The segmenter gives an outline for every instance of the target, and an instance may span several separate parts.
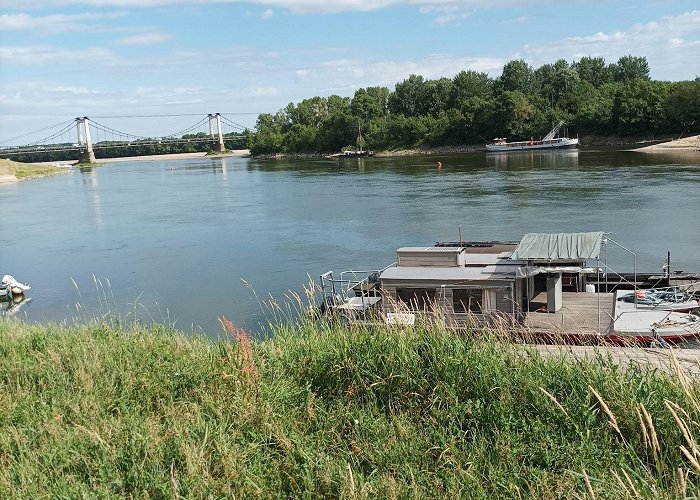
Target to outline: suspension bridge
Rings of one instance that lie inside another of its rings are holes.
[[[80,162],[95,162],[95,152],[115,155],[120,148],[149,147],[158,147],[162,149],[167,147],[188,144],[193,146],[218,152],[225,152],[225,138],[244,132],[247,128],[219,113],[212,113],[203,117],[194,124],[182,130],[167,135],[155,137],[146,137],[120,131],[86,116],[73,119],[0,141],[0,157],[12,159],[22,155],[41,154],[60,152],[76,152],[72,156]],[[28,137],[35,137],[39,135],[46,135],[42,138],[20,146],[2,146],[11,142],[16,144]],[[99,117],[104,118],[125,118],[123,117]]]

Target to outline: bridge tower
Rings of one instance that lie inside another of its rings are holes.
[[[92,163],[96,160],[92,144],[89,125],[89,121],[88,117],[76,117],[76,123],[79,149],[78,160],[81,163]]]
[[[225,152],[225,147],[223,139],[221,123],[221,116],[219,112],[214,115],[210,114],[208,115],[209,121],[209,131],[213,150],[217,152]],[[214,119],[216,122],[216,138],[213,125]]]

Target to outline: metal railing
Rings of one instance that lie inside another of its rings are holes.
[[[320,283],[322,296],[322,300],[331,306],[343,303],[355,296],[355,289],[362,291],[364,285],[367,292],[369,289],[370,279],[378,279],[385,270],[397,265],[397,261],[379,270],[350,270],[342,271],[336,279],[333,271],[329,271],[320,275]],[[362,302],[362,307],[366,306],[364,299],[365,294],[361,292]]]

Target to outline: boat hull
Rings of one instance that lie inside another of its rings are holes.
[[[354,158],[367,157],[371,157],[374,155],[372,151],[348,151],[346,152],[340,153],[339,157],[342,158]]]
[[[562,138],[549,141],[529,141],[506,143],[495,143],[486,145],[487,152],[502,152],[540,150],[560,150],[577,148],[579,144],[579,139]]]

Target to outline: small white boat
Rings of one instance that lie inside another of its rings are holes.
[[[625,311],[637,309],[644,310],[670,311],[683,313],[692,311],[700,306],[700,301],[696,300],[691,294],[672,289],[640,289],[635,291],[629,290],[620,290],[616,292],[616,300],[615,302],[617,311]]]
[[[5,293],[0,292],[0,296],[5,295],[22,295],[27,291],[31,289],[31,287],[29,284],[23,283],[18,282],[13,276],[8,275],[4,275],[0,283],[0,290],[4,290]]]
[[[628,337],[643,342],[650,342],[661,339],[667,342],[676,343],[687,339],[700,338],[700,316],[690,314],[659,310],[648,310],[633,309],[618,312],[613,325],[614,331],[622,338]]]
[[[364,140],[362,136],[361,129],[360,125],[358,123],[358,134],[356,144],[357,145],[356,149],[346,150],[336,154],[330,156],[336,158],[350,158],[371,157],[374,155],[373,151],[364,149]]]
[[[579,138],[557,137],[559,131],[564,124],[561,120],[543,139],[526,141],[508,142],[506,138],[496,138],[493,143],[486,145],[487,152],[505,152],[514,151],[537,150],[566,149],[579,147]]]

